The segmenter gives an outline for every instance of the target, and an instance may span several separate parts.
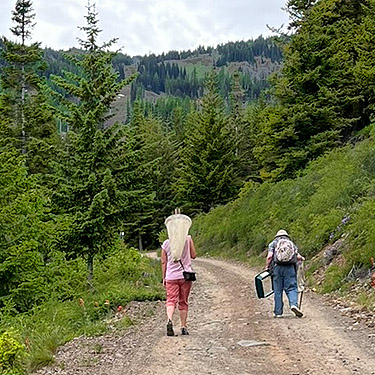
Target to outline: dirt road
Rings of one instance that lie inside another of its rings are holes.
[[[366,375],[375,374],[375,330],[355,323],[324,303],[322,298],[311,293],[305,293],[303,305],[304,318],[298,319],[287,308],[283,319],[273,319],[272,314],[272,299],[258,300],[255,295],[253,284],[255,271],[239,264],[210,259],[197,259],[194,264],[198,280],[194,284],[190,301],[189,336],[166,337],[165,332],[166,321],[163,303],[147,304],[148,316],[143,323],[136,325],[120,336],[107,336],[91,339],[79,338],[60,349],[56,356],[56,366],[39,370],[39,375],[56,374],[69,375],[73,374],[118,375],[126,374],[153,375],[223,374],[252,375],[338,375],[355,374]],[[178,317],[176,313],[174,324],[178,328]]]

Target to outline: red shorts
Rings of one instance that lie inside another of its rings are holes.
[[[178,305],[179,310],[188,310],[188,299],[192,284],[192,281],[186,281],[183,279],[176,280],[166,280],[166,287],[167,297],[166,306],[174,306]]]

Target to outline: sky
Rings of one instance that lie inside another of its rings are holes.
[[[106,42],[113,38],[118,38],[116,49],[131,56],[148,54],[153,53],[158,54],[172,50],[183,50],[194,49],[200,45],[213,46],[231,41],[254,39],[260,35],[267,36],[272,34],[267,25],[277,28],[288,23],[288,14],[281,9],[285,6],[286,0],[95,0],[90,1],[96,5],[101,32],[99,38],[99,42]],[[84,39],[85,35],[77,27],[85,25],[85,16],[87,12],[87,0],[32,0],[36,25],[32,33],[32,42],[41,42],[41,46],[56,49],[66,49],[79,46],[77,38]],[[8,29],[12,26],[11,13],[15,6],[16,0],[0,0],[0,35],[15,40]]]

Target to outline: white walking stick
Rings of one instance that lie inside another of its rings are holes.
[[[297,264],[297,281],[298,291],[300,295],[299,308],[301,309],[302,302],[303,292],[305,288],[305,276],[304,265],[303,261],[302,261]]]

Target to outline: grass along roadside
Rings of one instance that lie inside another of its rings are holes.
[[[159,262],[145,257],[137,251],[132,249],[125,249],[101,262],[97,262],[95,275],[94,288],[89,290],[81,285],[69,299],[63,300],[53,296],[47,301],[22,314],[13,312],[10,305],[0,311],[0,374],[28,374],[54,361],[53,356],[58,347],[78,336],[93,336],[124,329],[133,323],[132,319],[126,314],[126,305],[132,301],[152,301],[164,298],[164,291],[160,283],[161,276]]]
[[[244,187],[236,200],[224,206],[219,206],[207,214],[197,217],[193,222],[192,232],[198,253],[230,259],[235,259],[258,265],[264,262],[264,252],[275,234],[281,228],[287,230],[307,260],[306,265],[310,286],[321,293],[339,293],[343,296],[347,295],[348,301],[354,299],[363,306],[375,310],[373,289],[369,285],[370,258],[375,256],[374,248],[375,238],[375,140],[370,138],[355,145],[336,149],[313,162],[298,178],[272,183],[257,184],[250,182]],[[323,259],[323,253],[333,250],[331,259]],[[357,293],[351,291],[360,284],[364,287]]]

